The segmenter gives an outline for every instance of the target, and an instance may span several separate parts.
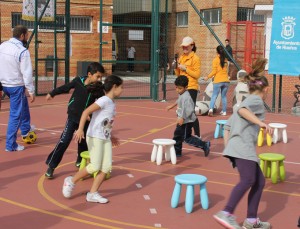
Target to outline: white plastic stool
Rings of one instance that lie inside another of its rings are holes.
[[[156,161],[156,164],[159,165],[162,163],[163,151],[163,146],[165,146],[165,160],[168,161],[172,160],[171,161],[172,164],[176,164],[176,155],[174,145],[176,143],[175,140],[169,139],[155,139],[154,138],[153,143],[154,144],[151,156],[151,161],[154,162]]]
[[[272,141],[273,141],[274,144],[281,139],[281,136],[283,141],[285,143],[287,143],[287,133],[286,129],[287,125],[286,124],[278,123],[269,123],[269,126],[272,128],[274,128]]]

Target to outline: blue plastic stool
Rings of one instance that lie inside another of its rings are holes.
[[[185,204],[185,209],[187,213],[191,213],[193,209],[194,199],[194,185],[200,185],[200,201],[203,209],[208,209],[209,205],[208,192],[207,194],[206,185],[207,179],[205,176],[193,174],[183,174],[175,176],[175,185],[171,200],[171,207],[175,209],[178,205],[181,191],[182,184],[188,185],[187,186]]]
[[[214,134],[214,138],[216,138],[223,137],[224,135],[224,126],[227,122],[227,120],[216,120],[216,126]]]

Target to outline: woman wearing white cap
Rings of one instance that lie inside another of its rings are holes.
[[[179,58],[177,62],[178,62],[177,68],[174,70],[176,75],[178,76],[183,75],[187,76],[189,81],[188,84],[188,90],[194,102],[195,105],[196,103],[197,96],[198,90],[198,80],[200,77],[200,71],[201,63],[200,59],[196,54],[196,48],[195,43],[191,37],[184,37],[182,42],[180,46],[182,47],[183,53]],[[196,134],[199,138],[200,136],[200,130],[198,118],[197,118],[193,125],[195,136]]]

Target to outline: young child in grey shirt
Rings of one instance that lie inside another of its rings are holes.
[[[193,124],[197,117],[196,116],[194,110],[195,106],[190,94],[187,90],[188,84],[188,79],[185,75],[181,75],[176,78],[175,82],[176,90],[179,95],[179,97],[176,103],[167,107],[167,111],[173,108],[177,105],[177,111],[176,109],[177,117],[177,123],[173,138],[176,142],[174,145],[177,157],[182,156],[182,143],[184,142],[195,147],[203,149],[205,157],[209,156],[210,148],[210,142],[203,141],[198,137],[192,135],[192,130]]]
[[[245,220],[243,224],[243,229],[250,229],[254,228],[269,229],[271,226],[269,222],[261,222],[257,215],[259,204],[265,183],[265,179],[258,163],[258,158],[256,154],[256,147],[257,139],[260,128],[264,128],[268,133],[272,134],[272,130],[269,125],[263,122],[265,118],[265,112],[263,100],[266,98],[268,91],[268,81],[266,77],[260,75],[264,70],[267,60],[265,59],[259,59],[254,63],[252,72],[248,74],[245,78],[247,80],[250,94],[240,105],[238,109],[229,119],[224,128],[224,138],[225,148],[223,154],[225,157],[229,158],[233,165],[233,167],[237,167],[240,177],[240,181],[233,189],[229,199],[223,210],[214,215],[214,218],[222,225],[226,228],[232,228],[237,229],[242,227],[235,221],[235,217],[232,215],[236,207],[246,192],[250,189],[248,196],[247,218]]]

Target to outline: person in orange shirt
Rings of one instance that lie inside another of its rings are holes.
[[[212,66],[212,70],[210,74],[206,77],[204,77],[204,80],[208,80],[210,78],[214,77],[213,86],[213,92],[210,104],[208,115],[211,116],[213,115],[213,111],[215,103],[215,102],[220,91],[221,89],[222,110],[219,115],[226,116],[227,104],[227,97],[226,97],[230,82],[228,74],[228,63],[226,57],[226,55],[224,49],[220,44],[216,49],[218,55],[214,58]]]
[[[195,43],[191,37],[184,37],[182,42],[180,46],[182,47],[183,53],[179,58],[177,61],[177,67],[174,71],[176,76],[184,75],[187,76],[188,80],[188,91],[194,103],[195,106],[198,92],[199,85],[198,84],[198,80],[200,77],[200,71],[201,63],[200,59],[196,54],[196,48]],[[197,117],[195,121],[193,124],[194,134],[199,137],[200,137],[200,130],[198,118]]]

